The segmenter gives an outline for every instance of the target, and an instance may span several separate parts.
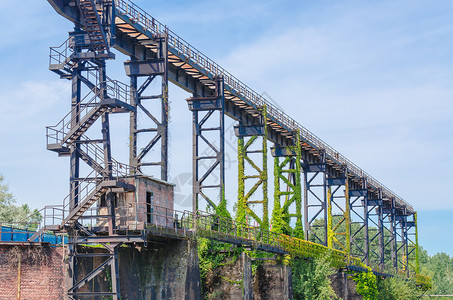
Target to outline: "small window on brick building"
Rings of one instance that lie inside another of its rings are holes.
[[[147,216],[147,223],[152,223],[152,215],[153,211],[152,207],[153,203],[153,194],[154,193],[146,191],[146,198]]]

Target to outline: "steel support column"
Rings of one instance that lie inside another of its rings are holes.
[[[238,138],[238,190],[237,221],[241,223],[249,223],[254,220],[262,229],[269,230],[268,201],[268,181],[267,158],[267,142],[268,138],[267,129],[267,113],[266,106],[259,108],[261,115],[260,124],[254,125],[245,125],[241,123],[235,127],[235,134]],[[256,200],[252,198],[261,185],[262,191],[262,199]],[[253,147],[258,140],[260,136],[262,140],[261,145],[258,150]],[[246,172],[251,169],[254,174],[246,175]],[[262,205],[261,209],[255,210],[256,205]],[[253,182],[250,188],[247,182]],[[256,153],[261,157],[256,159]]]
[[[272,154],[274,157],[274,206],[272,214],[272,230],[294,236],[303,239],[305,238],[304,233],[302,211],[302,192],[301,173],[302,167],[300,142],[298,131],[294,135],[293,146],[284,147],[277,147],[272,148]],[[282,197],[284,197],[284,201],[282,206]],[[294,228],[290,225],[294,223]],[[282,161],[279,160],[282,156]]]
[[[189,108],[193,113],[193,211],[196,212],[199,208],[200,195],[206,201],[208,205],[216,209],[220,203],[224,203],[225,172],[224,167],[225,156],[224,149],[224,105],[225,101],[224,96],[224,88],[223,77],[219,76],[215,78],[215,96],[211,97],[199,97],[195,96],[187,100]],[[214,145],[215,141],[206,136],[206,132],[218,132],[218,136],[213,139],[218,139],[218,146]],[[213,121],[215,112],[218,112],[218,126],[212,127],[208,127],[209,121]],[[208,152],[201,153],[200,148],[203,144],[208,147]],[[218,193],[209,194],[208,191],[216,190]],[[215,196],[219,199],[216,204]]]
[[[383,215],[384,243],[383,251],[384,255],[384,265],[387,267],[392,267],[397,269],[397,250],[396,237],[397,233],[396,220],[396,211],[395,202],[394,198],[384,199]]]
[[[381,271],[384,271],[386,266],[385,265],[385,232],[384,213],[384,209],[383,198],[382,189],[378,189],[377,192],[377,199],[375,200],[379,201],[376,211],[378,222],[378,248],[379,266]]]
[[[135,108],[130,113],[130,165],[140,171],[145,167],[160,167],[160,172],[156,176],[165,181],[168,181],[168,128],[169,114],[168,91],[168,41],[166,35],[164,35],[155,39],[155,46],[156,58],[143,61],[138,61],[132,56],[130,61],[125,62],[125,66],[126,74],[130,77],[131,87],[131,105]],[[157,78],[161,79],[159,91],[157,95],[147,95],[148,88]],[[153,125],[143,125],[146,127],[140,128],[137,119],[143,116],[146,121],[141,123],[150,123]],[[152,157],[151,152],[158,147],[160,143],[160,157]],[[154,110],[150,107],[155,101],[159,101],[160,107],[159,111]],[[139,144],[142,140],[146,141],[143,145],[142,149],[138,151]],[[145,80],[139,85],[139,78],[145,78]],[[153,134],[153,139],[148,137],[149,134]]]
[[[415,238],[415,263],[416,265],[415,270],[416,274],[418,274],[420,273],[419,254],[419,249],[418,232],[418,228],[417,213],[414,214]]]
[[[78,193],[79,191],[78,184],[79,186],[80,170],[80,156],[79,151],[80,147],[79,143],[75,143],[71,148],[70,153],[70,194],[71,192],[69,208],[71,210],[78,205],[79,199]],[[77,68],[73,70],[71,78],[72,84],[71,115],[71,128],[75,128],[79,122],[79,114],[81,99],[81,78],[80,80],[81,72],[81,68]]]
[[[374,201],[369,201],[368,197],[367,178],[361,178],[359,185],[349,191],[350,199],[351,223],[351,253],[353,256],[360,257],[365,264],[369,265],[370,247],[369,226],[370,214],[371,216],[376,206]]]
[[[318,154],[318,161],[315,163],[304,162],[303,168],[304,174],[304,197],[305,239],[327,246],[327,230],[328,226],[327,203],[327,185],[326,160],[325,151],[320,151]]]
[[[408,236],[407,215],[405,209],[401,210],[403,211],[397,210],[395,216],[395,225],[396,231],[395,229],[396,255],[396,260],[397,268],[407,273],[407,276],[409,271],[408,262]]]
[[[340,173],[338,172],[337,176],[329,176],[327,179],[327,212],[328,218],[327,237],[327,247],[344,251],[348,255],[350,255],[351,249],[351,229],[350,206],[349,181],[347,173],[347,168],[343,167]]]

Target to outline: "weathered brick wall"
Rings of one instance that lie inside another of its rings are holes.
[[[116,225],[118,229],[138,230],[142,230],[146,224],[148,224],[172,227],[174,220],[173,216],[174,202],[174,185],[154,178],[143,176],[127,177],[125,180],[128,184],[135,186],[136,190],[130,192],[118,193],[116,213]],[[96,226],[99,227],[105,226],[103,230],[107,230],[107,226],[108,222],[106,218],[98,219]],[[108,215],[107,207],[102,207],[99,212],[102,215]],[[148,193],[152,194],[150,206],[147,200]]]
[[[117,211],[118,226],[128,226],[133,228],[136,224],[140,225],[141,224],[150,222],[154,225],[167,226],[173,226],[174,193],[174,185],[152,178],[141,176],[126,179],[128,183],[133,185],[136,187],[136,191],[122,194],[119,194],[118,205],[120,207]],[[148,193],[152,193],[151,207],[148,207],[149,205],[147,198]],[[149,218],[150,214],[153,217]]]
[[[63,299],[66,288],[64,276],[65,268],[63,261],[62,247],[15,246],[7,245],[0,245],[0,300],[16,299],[19,292],[20,298],[29,300],[38,299]],[[20,261],[20,273],[19,270],[19,259]]]

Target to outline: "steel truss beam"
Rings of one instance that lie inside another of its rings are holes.
[[[292,235],[302,239],[305,238],[303,225],[302,208],[302,195],[301,172],[302,168],[301,157],[301,150],[299,138],[299,134],[295,134],[295,139],[292,146],[284,147],[276,147],[271,150],[274,157],[274,206],[272,216],[272,230],[274,231]],[[283,205],[281,205],[282,197],[284,197]],[[283,157],[283,161],[280,161],[280,157]],[[294,228],[291,226],[294,221]],[[292,205],[296,207],[291,208]]]
[[[344,166],[337,176],[329,176],[327,179],[327,215],[328,217],[327,221],[328,225],[327,230],[327,246],[330,248],[336,249],[344,251],[348,255],[350,255],[351,249],[351,228],[350,205],[349,182],[347,175],[347,170]],[[335,215],[333,212],[334,208],[336,211]]]
[[[266,106],[259,109],[261,116],[260,124],[254,126],[244,125],[241,121],[235,128],[235,134],[238,138],[238,200],[237,221],[243,223],[249,223],[254,220],[262,229],[269,230],[268,201],[268,181],[267,158],[267,142],[268,138],[267,121],[267,113]],[[261,185],[262,191],[262,199],[258,200],[252,199],[255,193]],[[254,143],[258,141],[261,135],[261,150],[252,150]],[[261,163],[257,163],[254,154],[260,154]],[[250,168],[255,171],[254,174],[246,175],[246,171]],[[254,181],[253,186],[248,189],[246,182]],[[261,205],[260,213],[261,217],[257,213],[256,206]]]
[[[318,163],[306,163],[303,165],[304,177],[304,199],[305,235],[306,239],[327,246],[327,230],[328,226],[327,223],[328,219],[327,210],[327,176],[325,151],[320,151],[318,154]]]
[[[211,206],[215,209],[221,204],[225,202],[224,192],[225,182],[225,172],[224,165],[225,161],[224,118],[224,106],[225,102],[223,77],[219,76],[215,78],[215,97],[199,97],[195,95],[187,100],[189,108],[193,113],[193,211],[196,212],[199,208],[199,202],[200,196]],[[217,147],[214,141],[205,136],[205,132],[218,132],[219,143]],[[214,127],[208,127],[207,122],[214,119],[216,111],[218,114],[218,126]],[[219,199],[218,203],[206,193],[210,190],[217,190]],[[204,144],[208,148],[208,152],[204,152],[200,153],[200,146]],[[205,169],[201,168],[203,165]]]
[[[165,35],[155,39],[155,46],[156,58],[143,61],[137,61],[133,55],[130,61],[125,62],[126,74],[131,78],[131,105],[136,109],[130,112],[130,165],[141,171],[142,167],[156,166],[160,168],[160,179],[168,181],[168,126],[169,114],[168,91],[168,41]],[[161,77],[161,89],[159,94],[149,96],[145,95],[146,90],[157,77]],[[145,104],[145,101],[159,101],[161,107],[158,115],[148,109]],[[142,138],[145,139],[149,133],[154,133],[154,136],[140,152],[137,148],[138,140]],[[138,116],[145,116],[154,126],[152,127],[138,128]],[[160,161],[149,161],[150,155],[150,151],[158,147],[160,142]],[[143,83],[139,86],[137,80],[142,77],[146,78]]]

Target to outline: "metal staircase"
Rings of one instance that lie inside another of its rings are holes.
[[[86,26],[86,30],[90,41],[91,50],[95,52],[101,52],[108,51],[108,47],[109,48],[105,32],[103,29],[101,17],[98,12],[98,9],[94,1],[95,0],[78,0],[78,6]],[[104,1],[100,3],[107,2],[109,1]]]
[[[88,296],[112,296],[113,300],[119,297],[119,278],[117,264],[117,248],[123,241],[116,234],[115,210],[116,202],[116,193],[122,193],[134,190],[134,186],[127,183],[124,177],[137,172],[126,165],[118,162],[111,157],[109,119],[110,113],[122,113],[135,111],[130,99],[132,93],[129,86],[118,81],[109,79],[106,75],[106,60],[115,57],[109,50],[114,30],[114,0],[75,0],[68,3],[75,12],[74,19],[75,29],[61,46],[50,48],[49,69],[64,79],[72,80],[72,109],[54,126],[46,127],[47,149],[55,152],[62,156],[71,156],[70,194],[63,201],[62,215],[54,229],[67,232],[70,256],[69,263],[72,272],[68,293],[69,299],[78,299]],[[76,267],[78,259],[88,256],[78,253],[81,244],[101,244],[107,249],[109,258],[82,278]],[[110,291],[100,292],[90,291],[86,284],[106,269],[110,266],[111,286]],[[92,127],[102,116],[102,138],[93,140],[87,136],[93,131]],[[102,225],[98,229],[105,242],[98,242],[96,234],[92,231],[90,222],[99,223],[102,218]],[[93,170],[85,178],[79,174],[83,169],[78,166],[83,161]],[[81,241],[80,237],[89,238],[94,241]],[[47,228],[45,224],[37,237]],[[51,0],[51,5],[57,5]]]
[[[67,115],[56,125],[46,127],[47,145],[47,149],[56,152],[61,156],[70,155],[70,146],[76,142],[102,114],[108,111],[121,112],[130,111],[134,109],[130,104],[130,90],[128,86],[116,80],[109,80],[105,82],[102,82],[91,90],[82,100],[79,104],[75,105]]]

